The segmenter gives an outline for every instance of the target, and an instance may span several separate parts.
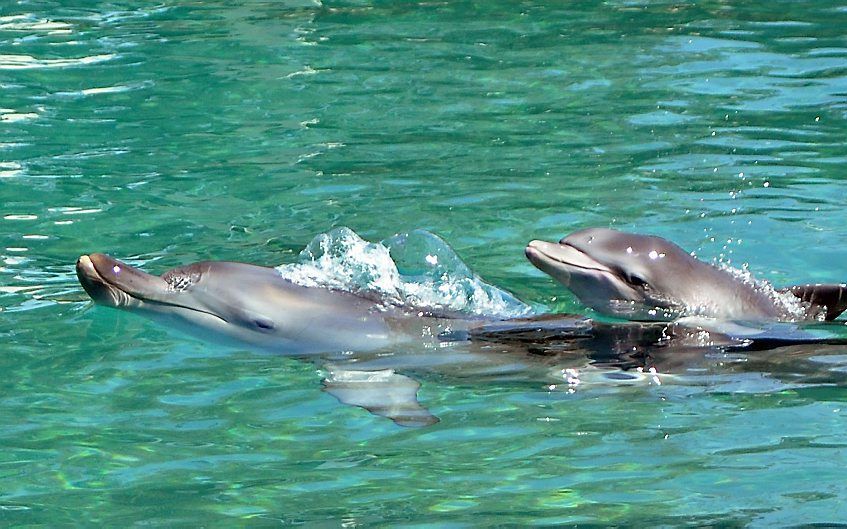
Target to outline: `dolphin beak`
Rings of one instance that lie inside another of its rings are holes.
[[[532,264],[546,273],[554,277],[564,285],[569,287],[572,273],[601,273],[614,275],[611,269],[601,264],[586,254],[569,244],[553,243],[537,240],[532,240],[525,249],[525,254]]]
[[[83,255],[78,258],[76,265],[76,270],[79,281],[85,291],[96,303],[109,306],[115,307],[119,306],[121,299],[120,293],[105,281],[97,272],[91,259],[88,255]]]
[[[168,284],[158,276],[151,275],[104,254],[95,253],[93,254],[80,256],[76,264],[77,276],[84,289],[95,302],[112,307],[120,307],[132,304],[137,301],[158,300],[167,292]]]
[[[561,266],[561,262],[551,256],[555,251],[554,244],[543,241],[533,240],[528,245],[525,250],[525,254],[529,261],[537,268],[554,278],[566,287],[570,287],[571,277],[570,270],[565,266]]]

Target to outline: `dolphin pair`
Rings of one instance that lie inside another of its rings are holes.
[[[346,351],[363,352],[383,350],[421,341],[437,342],[439,335],[489,336],[491,327],[483,318],[466,315],[424,314],[406,307],[386,306],[378,301],[347,292],[301,286],[284,279],[275,269],[245,263],[208,261],[175,268],[157,277],[102,254],[81,255],[75,267],[81,284],[94,301],[104,305],[136,312],[209,340],[291,355]],[[637,321],[669,321],[690,315],[736,321],[788,321],[835,318],[847,308],[847,287],[843,285],[799,285],[778,292],[762,284],[752,283],[692,257],[677,245],[658,237],[638,235],[596,228],[578,231],[556,243],[532,241],[525,250],[530,262],[571,289],[581,301],[598,312]],[[563,316],[552,325],[563,325],[565,334],[582,325],[583,318]],[[509,327],[525,328],[526,320],[499,326],[498,336],[509,336]],[[537,325],[538,319],[530,319],[528,325]]]
[[[99,304],[135,312],[207,340],[259,350],[299,356],[322,353],[326,371],[325,390],[345,403],[359,406],[408,426],[423,426],[438,420],[415,399],[419,382],[397,371],[415,372],[426,367],[455,373],[458,366],[474,365],[476,372],[499,373],[550,368],[568,359],[625,354],[661,346],[665,353],[715,346],[714,337],[703,343],[697,326],[672,327],[655,323],[599,324],[581,316],[556,315],[501,321],[461,315],[429,314],[393,306],[347,292],[301,286],[288,281],[274,269],[244,263],[209,261],[175,268],[157,277],[102,254],[81,255],[75,266],[80,283],[92,299]],[[534,264],[571,288],[582,301],[601,312],[638,319],[670,319],[681,314],[733,319],[775,320],[788,319],[789,311],[758,288],[694,258],[664,239],[596,229],[578,232],[556,244],[532,241],[526,254]],[[830,320],[845,309],[844,285],[793,286],[788,290],[802,305],[807,318],[822,312]],[[747,346],[753,342],[769,346],[820,341],[813,334],[732,327],[723,344]],[[327,358],[327,353],[359,353],[346,359]],[[477,343],[479,347],[449,348],[450,342]],[[527,355],[527,343],[536,348],[542,343],[543,354]],[[669,333],[675,337],[676,348],[667,348]],[[392,354],[398,350],[413,352],[402,357]]]
[[[567,287],[586,305],[601,313],[631,320],[674,320],[682,317],[695,316],[725,320],[752,321],[776,321],[833,320],[847,308],[847,284],[797,285],[775,290],[768,283],[755,281],[696,259],[677,245],[660,237],[632,234],[604,228],[590,228],[575,232],[556,243],[534,240],[526,247],[526,257],[537,267]]]

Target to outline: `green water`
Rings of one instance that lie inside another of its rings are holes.
[[[847,280],[847,230],[842,219],[847,196],[847,7],[825,2],[429,2],[126,2],[31,1],[0,4],[0,333],[4,344],[0,370],[0,525],[20,527],[98,526],[193,527],[308,526],[474,527],[490,525],[678,526],[699,525],[771,527],[847,521],[847,388],[834,374],[843,373],[847,350],[828,351],[820,383],[792,386],[790,358],[781,375],[717,373],[695,385],[586,385],[573,392],[549,391],[543,381],[514,383],[432,376],[423,380],[420,399],[442,422],[426,429],[404,429],[320,392],[320,376],[312,363],[225,349],[177,336],[133,315],[91,306],[75,279],[72,265],[80,253],[104,251],[157,271],[199,259],[234,259],[273,265],[291,261],[315,234],[346,225],[372,241],[421,227],[444,237],[477,274],[533,304],[563,311],[584,311],[572,297],[524,261],[522,248],[530,238],[556,239],[580,227],[601,225],[664,235],[707,259],[724,259],[777,283]]]

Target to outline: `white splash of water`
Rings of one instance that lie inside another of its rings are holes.
[[[769,281],[755,278],[746,266],[741,269],[735,268],[723,263],[719,263],[719,267],[740,281],[750,286],[767,297],[772,300],[781,311],[789,316],[789,319],[796,321],[807,319],[810,314],[810,306],[799,298],[790,292],[783,292],[777,291]]]
[[[386,305],[402,306],[411,310],[447,311],[500,318],[509,318],[530,314],[530,308],[507,292],[485,282],[471,271],[445,242],[434,234],[421,230],[396,235],[379,243],[365,241],[350,229],[341,227],[315,237],[300,254],[297,262],[278,266],[277,270],[284,278],[304,286],[336,289],[378,298]]]

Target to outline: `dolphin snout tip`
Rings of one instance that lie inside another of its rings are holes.
[[[104,254],[93,253],[91,254],[83,254],[77,259],[76,268],[78,275],[82,273],[90,277],[102,276],[102,274],[99,269],[109,267],[111,259]]]
[[[544,248],[550,244],[544,241],[537,240],[533,240],[528,243],[525,249],[525,255],[531,262],[536,263],[542,259],[542,257],[546,255]]]
[[[76,270],[78,277],[97,275],[92,261],[89,255],[85,254],[80,256],[79,256],[76,262]]]
[[[76,266],[76,271],[78,279],[81,285],[86,292],[95,302],[113,306],[117,306],[114,296],[111,295],[111,290],[97,271],[93,261],[89,255],[82,255],[77,259]]]

